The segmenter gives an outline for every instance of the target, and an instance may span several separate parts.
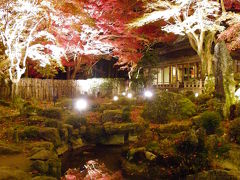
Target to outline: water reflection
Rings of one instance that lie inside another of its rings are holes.
[[[65,174],[62,178],[62,180],[121,180],[123,179],[121,171],[114,171],[116,172],[111,171],[106,167],[104,163],[99,162],[99,160],[95,159],[97,160],[91,160],[87,161],[85,165],[81,168],[83,169],[75,169],[77,168],[72,169],[68,169]]]

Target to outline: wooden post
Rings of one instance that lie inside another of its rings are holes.
[[[178,82],[178,65],[176,63],[176,82]]]

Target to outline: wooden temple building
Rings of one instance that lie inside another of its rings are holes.
[[[159,59],[157,65],[147,67],[145,73],[150,72],[154,72],[154,77],[152,83],[153,86],[159,89],[167,89],[175,91],[182,90],[189,90],[195,92],[201,92],[204,87],[204,82],[201,77],[201,61],[199,57],[196,53],[191,47],[188,41],[185,40],[179,43],[171,45],[166,45],[160,48],[159,49]],[[240,58],[234,55],[234,66],[236,81],[240,76]]]

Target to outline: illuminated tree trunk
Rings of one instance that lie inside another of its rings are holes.
[[[235,98],[235,85],[233,64],[233,61],[228,51],[225,43],[224,42],[220,42],[215,46],[214,53],[214,62],[218,62],[218,65],[220,69],[219,71],[222,73],[222,78],[221,78],[217,80],[222,80],[222,82],[216,82],[216,85],[223,86],[221,87],[217,87],[216,90],[223,88],[224,96],[224,105],[223,110],[224,116],[225,118],[229,118],[230,113],[230,109],[231,105],[235,104],[236,99]]]
[[[207,93],[212,93],[215,89],[214,79],[213,72],[213,65],[212,67],[213,58],[212,49],[213,43],[215,36],[215,32],[201,32],[199,36],[198,36],[195,34],[188,34],[190,45],[191,43],[192,48],[196,51],[199,56],[201,60],[201,77],[203,81],[204,79],[205,91]]]
[[[77,57],[76,64],[74,67],[74,70],[72,75],[71,78],[71,79],[75,79],[77,74],[80,69],[81,63],[81,57],[79,57],[78,59]]]

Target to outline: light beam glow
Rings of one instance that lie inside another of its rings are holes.
[[[88,105],[88,104],[86,99],[78,99],[75,104],[75,106],[76,110],[81,111],[83,111],[87,109]]]
[[[147,98],[152,98],[153,94],[150,90],[146,90],[144,93],[144,96]]]

